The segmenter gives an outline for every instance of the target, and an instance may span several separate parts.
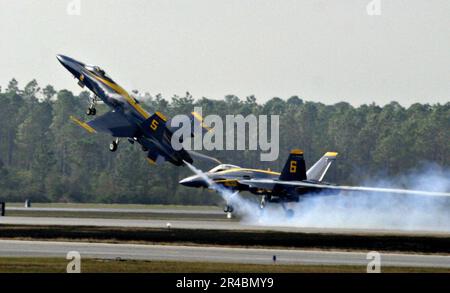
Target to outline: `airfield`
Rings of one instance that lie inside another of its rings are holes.
[[[116,266],[125,266],[127,261],[142,261],[155,264],[168,263],[183,267],[185,272],[206,270],[214,272],[214,263],[221,266],[215,270],[232,271],[243,271],[236,265],[248,265],[247,271],[268,271],[302,271],[306,268],[314,268],[308,271],[326,271],[331,268],[346,271],[365,272],[368,264],[367,253],[374,250],[380,253],[382,269],[389,271],[429,271],[450,272],[450,233],[442,232],[385,230],[301,228],[294,227],[247,225],[238,219],[227,219],[220,207],[207,207],[96,205],[37,204],[30,208],[25,208],[17,204],[7,204],[5,217],[0,217],[0,269],[13,268],[10,262],[19,263],[24,260],[39,264],[39,260],[58,260],[61,265],[65,264],[67,251],[78,251],[83,260],[98,261],[117,261]],[[179,269],[168,269],[161,265],[161,271],[179,271]],[[154,268],[150,271],[159,271]]]

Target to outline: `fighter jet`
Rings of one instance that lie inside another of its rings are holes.
[[[185,161],[189,163],[193,162],[191,155],[197,155],[203,158],[207,156],[184,150],[174,150],[171,144],[172,135],[176,129],[170,127],[170,122],[166,116],[159,112],[150,115],[140,104],[138,100],[132,96],[108,76],[104,70],[97,66],[88,65],[66,56],[60,55],[56,55],[59,61],[78,81],[78,83],[82,88],[87,87],[94,95],[86,112],[87,116],[96,116],[96,106],[99,101],[102,101],[112,109],[110,111],[88,122],[84,122],[72,116],[69,118],[90,133],[101,132],[110,133],[114,138],[109,147],[109,151],[114,152],[117,150],[120,138],[127,138],[131,144],[138,143],[142,146],[142,150],[147,152],[147,160],[153,164],[157,164],[167,161],[177,166],[183,165]],[[202,124],[201,117],[199,118],[197,113],[192,112],[190,116],[192,124],[197,123]]]
[[[299,202],[303,197],[319,195],[321,196],[330,195],[336,195],[342,192],[358,191],[363,192],[374,192],[396,194],[429,195],[434,196],[450,196],[450,193],[421,191],[400,189],[381,188],[352,186],[341,186],[323,181],[326,174],[331,165],[336,159],[338,153],[334,152],[327,152],[310,168],[306,171],[306,166],[302,150],[296,149],[291,151],[287,161],[281,173],[269,170],[242,168],[234,165],[224,164],[219,165],[204,174],[208,179],[207,181],[203,176],[197,175],[191,176],[181,180],[179,183],[188,187],[198,187],[214,189],[212,185],[216,185],[228,189],[233,193],[247,191],[253,194],[261,196],[260,208],[263,209],[267,202],[274,203],[280,203],[284,209],[288,217],[293,216],[293,210],[286,207],[286,204],[290,202]],[[232,213],[234,209],[232,203],[228,202],[223,211],[227,213]]]

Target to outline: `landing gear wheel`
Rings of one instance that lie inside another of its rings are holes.
[[[260,204],[260,208],[261,210],[265,208],[266,202],[266,196],[262,196]]]
[[[232,206],[228,205],[226,205],[224,209],[224,212],[227,213],[232,213],[234,209],[233,208]]]
[[[116,141],[112,141],[114,142],[111,142],[109,146],[109,150],[112,152],[115,152],[117,150],[118,146],[117,142]]]
[[[293,218],[295,213],[294,212],[292,209],[288,209],[284,212],[286,213],[286,217],[289,219],[292,219]]]
[[[96,109],[94,108],[88,108],[88,110],[86,112],[87,115],[91,115],[95,116],[96,114]]]

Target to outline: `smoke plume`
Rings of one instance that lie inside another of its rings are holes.
[[[285,208],[294,210],[294,216],[288,218],[285,211],[280,204],[267,204],[263,211],[259,207],[259,202],[232,192],[225,188],[214,183],[200,170],[187,164],[193,172],[202,177],[209,186],[220,194],[225,201],[231,203],[240,217],[243,224],[253,225],[298,227],[307,228],[358,229],[421,231],[433,231],[450,232],[450,198],[444,197],[418,196],[360,192],[349,192],[331,196],[318,194],[303,196],[298,203],[287,203]],[[393,178],[385,178],[364,182],[363,186],[390,188],[394,187],[428,191],[445,192],[450,191],[450,170],[440,168],[436,166],[429,166],[418,171]]]

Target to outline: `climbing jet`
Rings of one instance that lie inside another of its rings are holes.
[[[177,166],[183,165],[185,161],[189,163],[193,162],[191,155],[201,158],[209,158],[207,156],[183,149],[179,150],[175,150],[171,144],[171,138],[176,129],[171,127],[168,118],[160,112],[155,112],[152,116],[142,107],[137,99],[132,96],[108,76],[104,70],[97,66],[87,65],[64,55],[56,55],[59,61],[78,81],[78,83],[82,88],[87,87],[94,95],[90,100],[90,105],[86,112],[87,116],[96,116],[96,106],[99,101],[102,101],[112,109],[110,111],[88,122],[84,122],[73,116],[69,118],[90,133],[103,132],[112,135],[114,138],[109,147],[109,151],[114,152],[117,150],[120,139],[125,137],[132,145],[136,142],[142,146],[142,150],[147,153],[147,159],[150,163],[157,164],[167,161]],[[193,112],[189,115],[192,125],[196,123],[203,125],[201,118],[197,113]]]
[[[349,192],[353,191],[395,194],[425,195],[436,196],[450,196],[450,193],[421,191],[400,189],[366,187],[356,186],[341,186],[323,181],[326,174],[331,165],[336,159],[338,153],[334,152],[327,152],[310,168],[306,171],[306,166],[302,150],[295,149],[291,151],[287,161],[281,173],[268,170],[258,169],[242,168],[234,165],[222,164],[201,175],[196,175],[182,179],[179,183],[188,187],[199,187],[213,189],[217,190],[217,186],[228,189],[231,194],[246,191],[256,195],[261,196],[260,206],[262,210],[267,202],[274,203],[280,203],[285,211],[288,217],[294,216],[293,210],[287,208],[286,204],[290,202],[298,202],[303,198],[307,196],[315,196],[336,195],[342,192]],[[223,212],[231,214],[234,210],[231,197],[230,202],[227,202]]]

